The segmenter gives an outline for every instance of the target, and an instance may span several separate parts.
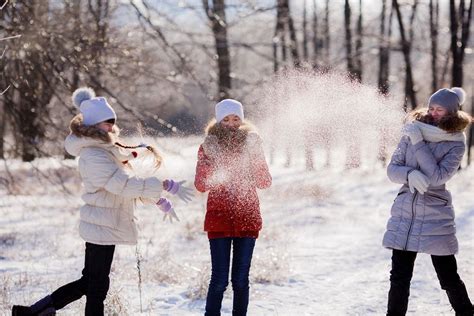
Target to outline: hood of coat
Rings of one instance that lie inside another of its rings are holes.
[[[117,139],[118,141],[119,129],[115,125],[111,133],[104,132],[95,126],[86,126],[82,124],[82,115],[78,115],[73,118],[70,124],[70,129],[71,133],[66,137],[65,144],[65,149],[70,155],[78,157],[82,149],[90,147],[96,147],[105,149],[114,155],[118,160],[123,161],[129,160],[134,158],[133,154],[125,149],[119,147],[114,144]]]
[[[413,111],[408,115],[407,120],[410,121],[418,121],[430,125],[435,126],[444,131],[448,133],[461,133],[465,131],[472,120],[469,114],[463,111],[458,111],[455,113],[451,113],[442,118],[440,122],[436,123],[433,118],[428,112],[428,108],[422,108]]]

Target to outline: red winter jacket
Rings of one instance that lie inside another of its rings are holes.
[[[204,230],[208,232],[209,238],[230,237],[258,237],[258,233],[262,226],[262,220],[259,207],[259,201],[256,188],[263,189],[270,187],[272,180],[263,152],[260,138],[256,132],[249,132],[243,146],[236,146],[226,150],[219,144],[216,136],[212,135],[207,136],[205,142],[199,147],[195,181],[195,186],[198,191],[203,192],[209,191],[207,203],[207,209],[204,226]]]

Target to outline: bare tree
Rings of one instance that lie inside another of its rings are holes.
[[[355,66],[355,77],[357,81],[361,82],[362,80],[362,58],[363,36],[363,25],[362,4],[362,0],[359,0],[359,14],[357,23],[356,34],[357,34],[355,46],[355,58],[354,62]]]
[[[288,36],[290,40],[289,50],[292,58],[293,66],[299,66],[300,62],[300,58],[298,50],[298,46],[296,34],[296,31],[292,17],[290,13],[289,0],[277,0],[277,15],[275,31],[274,38],[274,42],[280,43],[282,60],[285,64],[287,61],[287,52],[286,37]],[[276,62],[273,64],[277,64]]]
[[[322,42],[319,37],[318,15],[317,12],[316,0],[313,0],[313,11],[312,26],[313,38],[312,36],[313,52],[313,67],[317,69],[320,62],[319,60],[321,47]]]
[[[347,69],[348,73],[352,76],[353,75],[355,71],[354,60],[353,56],[354,54],[352,48],[352,41],[351,18],[351,9],[350,5],[349,0],[345,0],[344,9],[344,19],[345,39],[346,57],[347,65]]]
[[[430,0],[429,5],[430,29],[431,53],[431,61],[432,83],[432,92],[435,92],[438,88],[438,41],[439,19],[439,4],[438,0]]]
[[[45,136],[45,128],[41,121],[45,117],[49,115],[47,106],[53,95],[50,85],[54,85],[55,81],[52,75],[51,63],[43,53],[43,48],[48,46],[48,37],[40,34],[48,34],[48,22],[47,17],[48,1],[43,2],[34,4],[18,3],[14,6],[7,6],[5,13],[8,23],[9,32],[16,30],[25,31],[24,42],[13,44],[8,53],[9,60],[8,64],[4,69],[4,73],[14,88],[4,94],[4,109],[18,133],[16,136],[18,140],[17,146],[24,161],[31,161],[37,156],[38,148]]]
[[[392,0],[392,4],[397,16],[398,21],[402,47],[402,51],[405,62],[406,79],[405,90],[405,95],[410,101],[412,109],[416,108],[417,104],[416,95],[414,88],[414,84],[412,66],[410,57],[411,45],[407,37],[404,24],[399,5],[397,0]],[[407,105],[405,104],[403,109],[407,110]]]
[[[344,13],[345,42],[346,50],[347,71],[351,77],[360,82],[362,78],[362,63],[361,59],[362,51],[362,12],[361,1],[359,1],[360,10],[356,29],[357,35],[355,46],[355,51],[353,50],[352,45],[352,28],[351,19],[352,15],[351,8],[349,0],[345,0]]]
[[[211,24],[211,27],[214,35],[219,77],[218,86],[219,84],[219,100],[227,98],[230,96],[231,84],[231,68],[229,48],[227,36],[227,25],[225,11],[225,0],[212,0],[212,6],[209,5],[209,0],[202,0],[203,6],[206,14]]]
[[[467,162],[469,166],[471,164],[472,156],[472,148],[474,144],[474,124],[470,124],[469,132],[468,136],[467,147]],[[471,97],[471,116],[474,117],[474,97]],[[474,94],[474,89],[472,83],[471,84],[471,96],[473,92]]]
[[[450,0],[450,15],[451,37],[452,70],[452,86],[456,86],[461,87],[463,84],[463,64],[466,46],[469,39],[470,27],[472,16],[473,4],[473,0],[469,1],[469,5],[466,9],[465,0],[459,0],[459,8],[456,10],[455,0]]]
[[[387,95],[389,90],[389,83],[390,59],[391,40],[392,24],[393,11],[391,8],[389,16],[388,21],[386,21],[387,11],[387,0],[382,0],[382,8],[381,17],[380,32],[379,55],[378,83],[378,88],[381,94]]]
[[[302,28],[303,38],[302,42],[303,48],[303,58],[306,62],[307,61],[309,56],[308,51],[308,43],[307,16],[307,7],[306,0],[304,0],[303,5],[303,13]]]
[[[102,94],[101,88],[101,84],[93,84],[96,82],[101,82],[102,73],[103,73],[102,67],[104,63],[103,60],[105,53],[105,49],[108,44],[108,28],[110,16],[110,5],[109,0],[88,0],[88,10],[91,14],[94,26],[94,30],[95,36],[91,37],[91,46],[94,48],[91,52],[92,68],[89,74],[90,78],[90,82],[97,93]]]
[[[323,27],[324,41],[325,52],[326,62],[326,66],[329,66],[330,62],[330,44],[331,40],[330,33],[330,9],[329,5],[330,1],[326,0],[325,9],[324,24],[323,22],[324,28]]]

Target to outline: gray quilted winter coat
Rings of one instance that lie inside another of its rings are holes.
[[[457,171],[465,151],[465,141],[452,140],[448,141],[440,139],[433,141],[425,141],[412,145],[408,137],[404,135],[393,155],[387,170],[388,177],[392,182],[403,184],[398,193],[391,209],[391,214],[383,240],[383,246],[392,249],[405,250],[426,253],[433,255],[451,255],[457,253],[458,245],[454,220],[455,216],[450,192],[446,188],[445,184]],[[429,190],[423,195],[417,192],[411,193],[408,186],[407,176],[412,169],[417,169],[427,176],[430,182]],[[416,122],[422,126],[427,124]],[[429,125],[429,129],[437,128]],[[463,136],[461,132],[456,136]]]

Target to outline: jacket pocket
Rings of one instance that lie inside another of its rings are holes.
[[[426,195],[428,198],[426,202],[428,204],[434,206],[447,206],[449,202],[449,200],[448,199],[438,195],[431,193],[426,193]]]

